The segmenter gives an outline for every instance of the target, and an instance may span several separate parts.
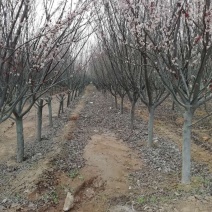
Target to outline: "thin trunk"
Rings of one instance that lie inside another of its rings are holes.
[[[64,112],[64,98],[62,98],[61,103],[61,108],[63,114]]]
[[[73,101],[75,98],[75,92],[77,91],[73,90]]]
[[[209,114],[207,107],[207,102],[205,102],[204,105],[204,109],[207,114]]]
[[[38,104],[37,113],[37,141],[41,141],[42,137],[42,117],[43,103],[43,99],[40,99]]]
[[[48,97],[48,104],[49,118],[49,123],[50,127],[53,127],[52,112],[52,103],[51,105],[52,98],[50,97]]]
[[[67,103],[67,108],[69,106],[70,102],[70,92],[68,92]]]
[[[61,106],[61,102],[59,102],[58,117],[60,116]]]
[[[71,101],[73,101],[74,95],[74,91],[72,91],[71,97]]]
[[[82,93],[83,89],[81,88],[80,87],[78,94],[79,97]]]
[[[104,96],[107,100],[107,92],[108,91],[104,90]]]
[[[120,110],[121,114],[123,114],[124,106],[124,97],[121,97],[121,101]]]
[[[135,108],[136,102],[134,101],[132,102],[131,103],[131,109],[130,114],[131,118],[130,116],[131,122],[131,127],[130,125],[131,129],[134,129],[134,120],[135,112]]]
[[[104,90],[101,90],[102,93],[105,98],[107,98],[106,91],[107,90],[102,89]]]
[[[175,110],[175,103],[173,99],[172,104],[172,110]]]
[[[148,128],[148,146],[151,147],[153,146],[153,132],[154,120],[154,116],[155,108],[151,106],[149,109],[149,113]]]
[[[116,95],[114,96],[115,100],[115,108],[118,109],[117,96]]]
[[[183,140],[182,157],[182,182],[183,184],[187,184],[190,183],[191,171],[191,127],[193,115],[193,111],[191,108],[187,108],[184,114],[184,118],[183,133]]]
[[[17,117],[16,115],[16,123],[17,139],[17,161],[18,163],[23,162],[24,158],[24,141],[23,126],[23,118],[21,117]]]
[[[77,89],[75,92],[74,99],[77,97]]]

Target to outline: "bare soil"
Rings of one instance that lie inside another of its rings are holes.
[[[12,119],[8,119],[8,120],[0,124],[0,142],[1,146],[0,151],[0,155],[1,161],[7,161],[7,163],[11,163],[10,158],[15,155],[16,151],[16,128],[15,123]],[[34,106],[29,113],[24,117],[24,132],[25,142],[32,142],[35,140],[36,130],[36,109]],[[47,130],[48,124],[48,108],[47,106],[43,108],[43,131]],[[52,105],[53,110],[52,113],[54,119],[57,115],[59,104],[56,98],[56,96],[53,96]]]
[[[60,118],[55,117],[59,106],[55,98],[53,102],[54,120],[54,129],[49,129],[48,124],[48,112],[46,107],[44,111],[44,138],[40,145],[34,143],[35,137],[36,121],[35,108],[28,114],[24,124],[27,158],[23,164],[16,164],[15,159],[16,137],[14,124],[9,120],[1,125],[0,132],[0,143],[2,147],[0,151],[2,179],[0,181],[0,211],[22,211],[55,212],[62,211],[65,198],[68,191],[75,196],[74,208],[70,211],[83,212],[130,212],[134,211],[165,212],[211,212],[212,202],[211,145],[211,122],[206,122],[202,130],[200,124],[194,127],[192,150],[192,185],[184,186],[180,185],[182,117],[179,110],[171,111],[169,101],[161,106],[156,114],[155,129],[155,138],[157,142],[154,148],[150,149],[146,147],[147,133],[147,112],[142,105],[137,106],[137,112],[134,131],[130,130],[129,106],[126,102],[125,114],[120,114],[119,110],[114,108],[112,99],[109,95],[104,96],[92,86],[88,86],[83,95],[75,100]],[[203,107],[197,114],[195,120],[203,116]]]
[[[82,176],[87,176],[86,172],[91,174],[90,178],[93,179],[97,178],[101,180],[100,182],[104,185],[103,191],[99,192],[95,192],[96,185],[94,183],[92,187],[86,189],[85,193],[88,197],[97,196],[90,201],[83,202],[81,206],[76,211],[82,212],[89,211],[98,212],[102,212],[107,211],[108,207],[108,202],[104,200],[108,200],[117,197],[122,196],[128,193],[130,184],[128,176],[128,173],[134,170],[137,170],[141,168],[141,161],[134,155],[132,150],[123,143],[123,141],[117,139],[114,134],[110,133],[106,133],[108,134],[94,135],[92,136],[91,140],[85,148],[84,157],[86,160],[86,166],[82,170]]]

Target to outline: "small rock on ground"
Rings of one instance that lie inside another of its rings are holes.
[[[74,203],[74,199],[73,195],[69,192],[68,192],[66,197],[63,209],[63,211],[69,211],[72,207],[73,209]]]

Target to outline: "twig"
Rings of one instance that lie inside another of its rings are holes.
[[[206,116],[202,118],[193,124],[192,123],[189,127],[193,126],[197,124],[203,120],[207,118],[212,115],[212,113],[211,113]]]

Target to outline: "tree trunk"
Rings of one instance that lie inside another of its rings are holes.
[[[135,106],[136,104],[134,100],[132,103],[131,101],[131,108],[130,115],[131,127],[130,125],[131,129],[134,129],[134,120],[135,110]]]
[[[204,109],[207,114],[209,114],[207,107],[207,102],[205,102],[204,105]]]
[[[77,94],[77,90],[75,90],[74,100],[75,98],[76,100]]]
[[[16,123],[17,139],[17,161],[18,163],[23,162],[24,158],[24,141],[23,126],[23,118],[21,117],[17,117],[16,115]]]
[[[64,112],[64,99],[62,97],[61,104],[61,108],[63,114]]]
[[[72,91],[71,97],[71,101],[73,101],[74,95],[74,91]]]
[[[188,184],[190,183],[191,171],[191,127],[193,115],[193,111],[191,108],[187,108],[184,114],[184,118],[183,133],[183,140],[182,157],[182,183],[184,184]]]
[[[124,97],[121,97],[121,101],[120,110],[121,114],[123,114],[124,104]]]
[[[69,106],[70,102],[70,92],[68,92],[67,103],[67,108]]]
[[[153,146],[153,133],[154,119],[154,115],[155,109],[154,107],[150,107],[149,109],[149,113],[148,128],[148,146],[151,147]]]
[[[172,108],[170,109],[175,110],[175,103],[173,99],[172,104]]]
[[[42,137],[42,117],[43,103],[43,99],[40,99],[38,103],[37,114],[37,141],[41,141]]]
[[[61,106],[61,102],[59,102],[58,117],[60,116]]]
[[[102,93],[105,99],[106,98],[107,100],[107,94],[106,89],[105,91],[103,88]]]
[[[116,95],[114,96],[115,100],[115,108],[118,109],[117,96]]]
[[[52,113],[52,103],[51,105],[52,98],[50,97],[48,97],[48,104],[49,118],[49,126],[52,127],[53,127]]]
[[[64,94],[60,94],[58,97],[59,101],[59,105],[58,116],[59,118],[60,113],[64,113],[64,105],[65,95]]]

